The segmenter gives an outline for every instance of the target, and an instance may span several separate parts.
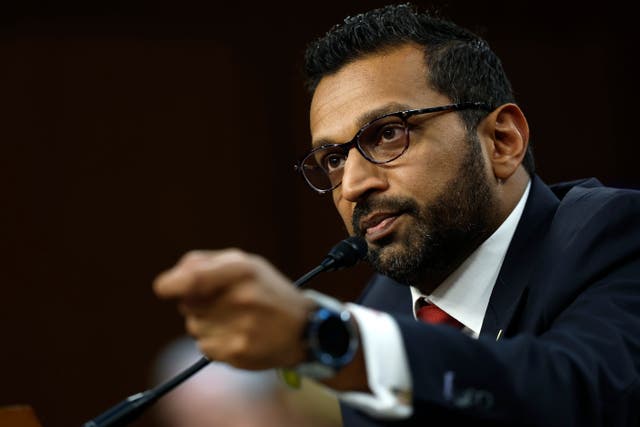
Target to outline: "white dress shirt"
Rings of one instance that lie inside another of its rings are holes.
[[[406,352],[397,323],[389,314],[349,303],[347,307],[357,320],[364,352],[369,386],[372,393],[354,392],[335,392],[339,399],[377,418],[395,419],[408,417],[412,414],[411,397],[412,387],[410,371]],[[411,288],[415,317],[415,305],[418,298],[424,297],[464,325],[463,331],[477,339],[493,288],[512,238],[523,211],[530,188],[529,182],[517,205],[496,231],[473,252],[451,275],[429,295],[422,295],[417,289]]]

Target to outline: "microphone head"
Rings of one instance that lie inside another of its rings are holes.
[[[321,264],[327,272],[352,266],[365,257],[368,251],[368,246],[366,241],[364,238],[357,236],[352,236],[341,241],[330,250],[325,259]]]

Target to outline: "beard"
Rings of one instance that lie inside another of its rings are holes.
[[[359,228],[361,219],[371,213],[380,210],[401,213],[412,217],[414,221],[406,231],[402,240],[397,242],[395,233],[377,241],[367,254],[367,260],[375,270],[401,283],[412,286],[429,293],[461,264],[493,231],[497,216],[495,208],[496,202],[486,174],[479,141],[474,136],[468,139],[469,147],[455,176],[433,202],[421,207],[415,199],[401,197],[368,199],[356,204],[352,221],[355,235],[364,236],[365,232]]]

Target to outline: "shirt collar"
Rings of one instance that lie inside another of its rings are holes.
[[[448,277],[430,295],[423,295],[415,288],[411,286],[411,291],[415,316],[416,301],[421,297],[425,297],[428,301],[436,305],[465,326],[465,331],[474,337],[478,337],[493,288],[508,248],[526,203],[531,184],[530,180],[518,203],[506,219],[490,237],[486,240]]]

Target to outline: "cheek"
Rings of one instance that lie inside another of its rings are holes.
[[[447,139],[442,143],[435,142],[417,147],[414,153],[410,153],[409,159],[412,159],[412,163],[408,164],[406,170],[397,173],[401,174],[406,186],[415,191],[428,193],[436,191],[449,183],[459,170],[462,154],[455,143],[453,139]]]
[[[459,167],[459,159],[452,155],[446,150],[429,149],[431,150],[416,150],[408,156],[405,162],[388,171],[390,185],[394,196],[412,198],[422,207],[429,206],[438,195],[447,190]]]

